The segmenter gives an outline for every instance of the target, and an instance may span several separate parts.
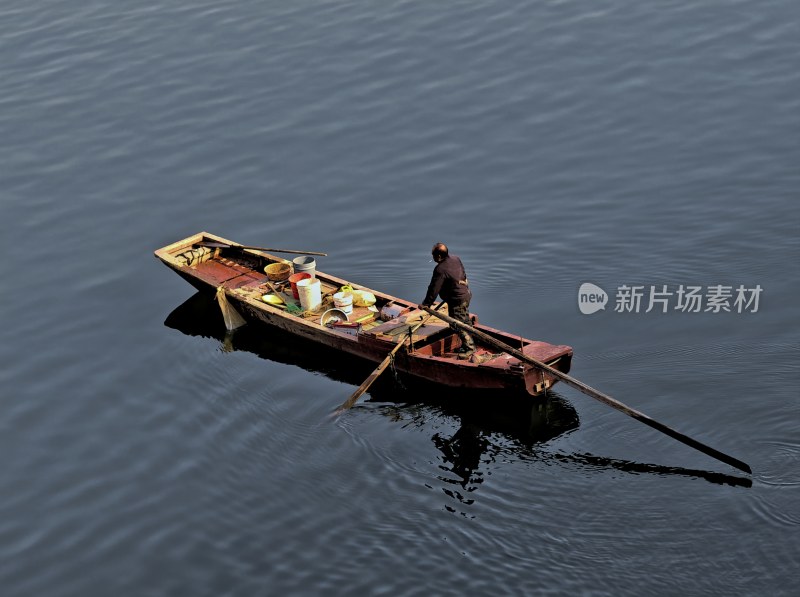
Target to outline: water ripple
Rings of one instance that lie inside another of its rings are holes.
[[[142,2],[4,2],[0,101],[1,231],[6,255],[0,377],[0,448],[7,457],[0,486],[0,579],[5,595],[248,595],[264,593],[464,594],[613,593],[790,594],[797,563],[797,344],[795,316],[798,208],[798,46],[793,3],[670,4],[658,8],[614,0],[592,3],[384,3]],[[417,301],[430,279],[429,247],[441,240],[464,259],[474,292],[473,308],[485,324],[576,348],[572,374],[669,425],[749,462],[755,474],[746,477],[566,387],[557,386],[548,410],[520,412],[491,400],[476,409],[388,385],[334,423],[327,416],[359,384],[360,369],[313,354],[259,328],[226,338],[216,310],[198,309],[187,328],[164,321],[193,291],[153,259],[151,250],[203,229],[250,244],[325,251],[319,269]],[[579,314],[574,297],[583,280],[610,290],[622,284],[762,284],[764,301],[758,314]]]

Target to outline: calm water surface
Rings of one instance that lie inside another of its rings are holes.
[[[797,311],[800,162],[800,13],[793,1],[629,2],[267,2],[11,0],[0,6],[0,236],[4,250],[0,358],[0,595],[9,596],[388,594],[791,595],[800,565],[800,426]],[[500,393],[476,401],[460,393],[420,391],[387,376],[356,409],[336,421],[328,417],[370,371],[269,329],[248,326],[227,338],[217,309],[154,259],[151,251],[203,229],[249,244],[328,252],[317,268],[413,300],[421,300],[430,275],[429,247],[440,239],[465,261],[474,292],[473,309],[487,325],[575,348],[573,375],[652,417],[752,465],[753,475],[744,475],[562,385],[542,404],[510,402]],[[618,287],[762,287],[757,311],[684,313],[677,308],[615,312]],[[589,316],[578,311],[577,289],[589,281],[609,292],[609,307]]]

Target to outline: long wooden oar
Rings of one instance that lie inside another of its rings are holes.
[[[495,338],[475,328],[444,314],[439,314],[438,317],[451,324],[463,329],[483,342],[490,345],[555,376],[568,385],[597,400],[681,442],[721,461],[748,473],[752,473],[750,466],[743,462],[706,445],[675,430],[624,404],[576,379],[533,358]],[[426,311],[433,312],[429,307],[423,307]]]
[[[244,249],[265,251],[270,252],[287,253],[308,255],[327,256],[326,253],[310,251],[288,250],[284,249],[266,248],[253,246],[237,245],[232,245],[218,242],[206,241],[200,241],[196,245],[212,248],[223,248]]]
[[[365,380],[353,394],[336,410],[334,414],[338,415],[352,407],[389,365],[395,354],[403,345],[407,338],[412,338],[415,331],[430,319],[430,316],[426,316],[420,322],[409,328],[408,336],[404,335],[386,357],[370,375]],[[436,310],[427,308],[431,315],[437,315],[437,311],[444,304],[444,300],[437,305]]]

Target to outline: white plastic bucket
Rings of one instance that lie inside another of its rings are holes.
[[[293,260],[294,273],[304,272],[309,273],[313,279],[315,276],[315,258],[308,256],[302,256],[294,259]]]
[[[319,280],[315,278],[308,278],[297,281],[297,286],[301,307],[305,311],[313,311],[321,305],[321,284]]]
[[[341,292],[333,294],[334,306],[348,314],[352,313],[353,307],[353,294],[349,292]]]

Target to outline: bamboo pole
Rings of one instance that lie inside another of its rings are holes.
[[[228,248],[244,250],[246,249],[270,252],[286,253],[307,255],[326,256],[328,255],[326,253],[310,251],[289,250],[285,249],[266,248],[253,246],[239,245],[233,245],[224,243],[208,241],[200,241],[196,245],[212,248]]]

